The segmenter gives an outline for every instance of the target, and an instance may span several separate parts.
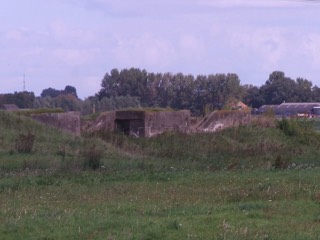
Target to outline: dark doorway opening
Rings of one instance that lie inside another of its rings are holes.
[[[115,122],[116,127],[116,131],[124,134],[129,136],[133,136],[137,137],[144,136],[144,121],[139,119],[130,119],[122,120],[116,119]]]
[[[130,120],[116,120],[115,123],[116,123],[116,127],[117,131],[122,133],[126,135],[129,135],[130,133]]]

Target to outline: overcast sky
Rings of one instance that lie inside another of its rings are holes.
[[[235,73],[239,75],[242,84],[252,84],[258,86],[264,84],[271,72],[277,70],[284,71],[290,78],[304,77],[320,87],[320,1],[277,0],[68,0],[1,0],[0,8],[0,93],[5,93],[23,90],[23,77],[25,73],[26,89],[39,95],[43,89],[51,87],[62,90],[67,84],[76,87],[79,96],[83,99],[98,92],[103,76],[113,68],[121,69],[135,67],[152,72],[166,72],[190,74]]]

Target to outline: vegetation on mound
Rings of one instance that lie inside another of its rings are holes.
[[[52,128],[36,122],[26,117],[5,112],[0,112],[0,168],[9,170],[34,169],[42,169],[49,168],[57,170],[68,170],[99,169],[103,171],[145,171],[160,172],[174,169],[178,171],[195,169],[205,171],[249,169],[302,168],[319,166],[320,152],[320,135],[312,129],[312,122],[308,121],[288,120],[260,119],[250,124],[228,129],[215,133],[199,133],[191,135],[173,132],[168,132],[152,138],[132,138],[122,135],[112,133],[102,134],[96,136],[74,137]]]
[[[150,112],[155,112],[170,111],[175,111],[174,109],[170,108],[165,108],[156,107],[152,108],[129,108],[117,110],[117,111],[121,112],[130,111],[136,111],[141,112],[139,111]]]
[[[77,171],[90,167],[95,169],[97,164],[100,166],[104,160],[118,154],[113,149],[113,147],[98,139],[92,139],[88,140],[83,138],[72,136],[54,128],[37,122],[23,115],[19,115],[2,111],[0,111],[0,169],[8,171],[10,170],[37,169],[47,169]]]
[[[313,130],[312,126],[312,122],[295,120],[273,120],[273,124],[270,119],[259,119],[251,124],[227,129],[214,133],[209,133],[185,134],[173,132],[168,132],[152,138],[129,138],[125,136],[116,134],[105,134],[100,137],[120,150],[141,159],[147,159],[146,164],[150,168],[157,170],[173,168],[178,169],[218,170],[225,169],[233,170],[240,169],[261,169],[286,168],[294,166],[314,166],[320,164],[318,160],[320,156],[320,135]]]
[[[42,108],[38,109],[32,109],[20,110],[16,112],[15,113],[19,115],[31,116],[32,115],[48,113],[62,113],[64,112],[62,108]]]

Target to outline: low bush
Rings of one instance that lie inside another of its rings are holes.
[[[16,140],[15,148],[17,152],[22,153],[31,153],[32,151],[35,139],[35,135],[31,133],[27,133],[29,134],[20,134],[18,138]]]
[[[280,155],[278,155],[275,160],[274,164],[274,168],[277,169],[287,169],[289,164],[289,159],[285,158],[284,158]]]
[[[101,162],[102,154],[103,154],[101,150],[95,145],[91,145],[82,152],[82,155],[84,159],[83,165],[85,170],[86,169],[96,170],[101,167]]]

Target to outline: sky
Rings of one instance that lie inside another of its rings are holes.
[[[0,5],[0,93],[11,93],[25,90],[34,92],[38,97],[42,90],[50,87],[60,90],[70,85],[75,87],[80,98],[84,99],[98,92],[104,75],[115,68],[121,69],[134,67],[157,73],[180,73],[198,75],[206,75],[220,73],[237,73],[242,84],[263,85],[273,71],[281,71],[293,79],[300,77],[310,80],[315,85],[320,86],[320,1],[314,0],[119,0],[1,0]]]

